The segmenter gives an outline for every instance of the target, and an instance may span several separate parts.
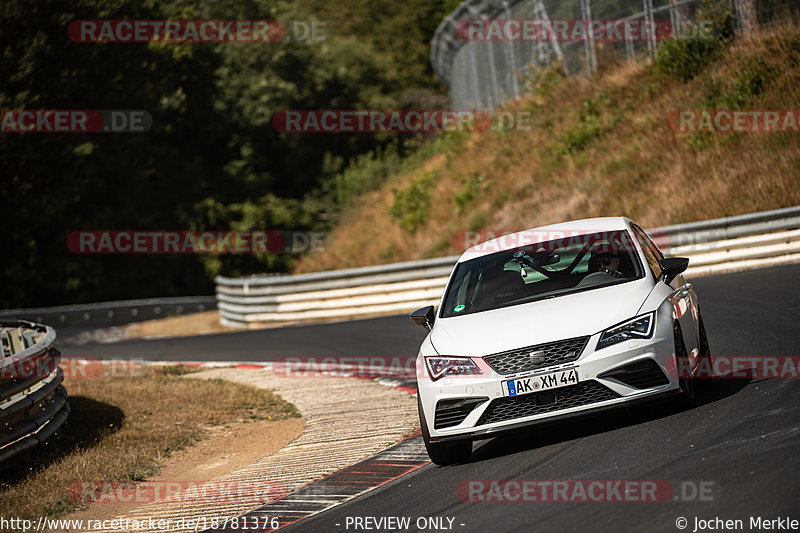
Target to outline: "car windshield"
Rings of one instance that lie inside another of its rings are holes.
[[[459,263],[449,283],[440,316],[444,318],[458,316],[526,303],[533,301],[627,282],[644,276],[643,268],[632,239],[626,230],[576,235],[501,251]]]

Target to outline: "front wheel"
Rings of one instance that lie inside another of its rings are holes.
[[[691,373],[690,365],[688,363],[688,356],[682,334],[682,330],[676,321],[673,328],[674,334],[674,340],[676,364],[679,371],[679,386],[682,392],[682,402],[685,406],[690,407],[696,405],[696,395],[695,380]],[[690,374],[683,377],[683,372],[687,372]]]
[[[432,462],[441,466],[468,462],[471,456],[472,448],[472,441],[466,440],[443,443],[432,443],[418,393],[418,409],[423,439],[427,452]]]
[[[699,378],[695,378],[696,388],[706,390],[712,385],[712,379],[711,370],[712,366],[711,361],[711,352],[702,316],[698,312],[699,344],[699,355],[701,359],[701,373],[703,377]]]

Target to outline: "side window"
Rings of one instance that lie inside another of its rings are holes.
[[[663,258],[663,255],[647,236],[643,230],[637,226],[633,225],[634,233],[642,249],[648,264],[655,278],[660,277],[662,270],[658,262],[659,260]]]

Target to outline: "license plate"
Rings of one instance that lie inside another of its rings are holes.
[[[528,377],[505,381],[503,383],[504,394],[507,396],[515,396],[533,393],[578,384],[578,370],[574,368]]]

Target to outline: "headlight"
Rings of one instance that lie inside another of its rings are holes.
[[[648,314],[640,316],[606,330],[602,333],[597,345],[598,350],[630,339],[645,338],[650,338],[653,333],[653,328],[655,317],[655,311]]]
[[[434,357],[426,357],[425,360],[427,368],[432,380],[435,381],[447,375],[473,375],[482,373],[480,369],[474,361],[468,357],[442,357],[436,356]]]

